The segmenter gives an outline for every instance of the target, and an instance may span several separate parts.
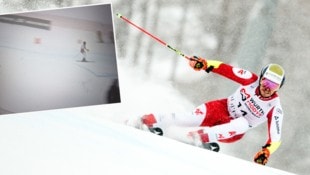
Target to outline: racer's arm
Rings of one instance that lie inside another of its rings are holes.
[[[247,85],[252,83],[256,81],[258,77],[257,76],[257,75],[249,71],[242,69],[240,69],[216,60],[207,60],[203,58],[194,57],[190,59],[190,63],[189,63],[192,68],[197,71],[204,70],[207,72],[212,72],[216,73],[243,85]]]
[[[268,139],[265,145],[265,146],[262,147],[262,150],[255,154],[254,161],[257,163],[265,165],[267,163],[269,156],[277,150],[281,144],[281,131],[282,125],[283,115],[282,111],[280,107],[275,107],[269,112],[267,116],[268,120]]]

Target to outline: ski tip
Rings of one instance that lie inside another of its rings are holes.
[[[116,14],[118,18],[122,18],[122,15],[119,13]]]

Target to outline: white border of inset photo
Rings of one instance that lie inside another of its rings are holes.
[[[87,5],[75,7],[60,8],[19,13],[15,13],[0,15],[0,88],[0,114],[5,114],[66,108],[117,103],[121,102],[119,88],[115,41],[112,13],[112,6],[110,2],[105,4]]]

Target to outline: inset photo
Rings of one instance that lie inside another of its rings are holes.
[[[94,5],[66,8],[10,14],[5,14],[0,16],[0,114],[6,114],[35,111],[96,105],[115,103],[121,102],[118,75],[111,4]]]

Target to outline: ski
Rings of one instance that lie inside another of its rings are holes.
[[[161,128],[155,127],[156,128],[152,127],[147,128],[149,129],[149,131],[157,135],[162,136],[163,136],[163,132]]]
[[[205,149],[210,150],[215,152],[219,152],[220,151],[220,147],[218,143],[214,142],[209,142],[211,143],[203,143],[202,147]]]
[[[129,120],[125,120],[124,123],[125,125],[133,127],[137,129],[147,131],[147,130],[152,133],[160,136],[163,136],[163,130],[161,128],[157,127],[148,127],[145,125],[144,127],[140,128],[136,126],[134,126],[128,123]],[[216,152],[219,152],[220,151],[220,147],[218,143],[214,142],[209,142],[211,143],[204,143],[200,146],[199,147],[204,149]]]

